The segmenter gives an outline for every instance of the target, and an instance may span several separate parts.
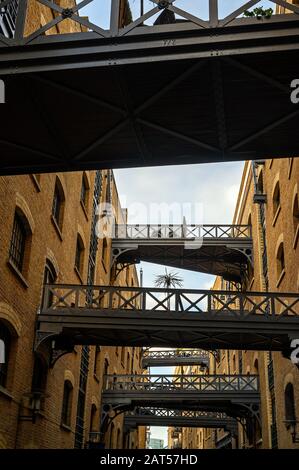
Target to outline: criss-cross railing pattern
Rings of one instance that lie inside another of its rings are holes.
[[[291,317],[299,317],[299,293],[263,292],[247,292],[215,290],[167,289],[131,287],[67,285],[54,284],[45,286],[44,290],[43,313],[64,313],[68,314],[81,312],[93,310],[126,311],[140,311],[163,312],[208,314],[212,318],[217,318],[221,314],[239,319],[257,315],[263,315],[264,319],[279,319],[286,316]]]
[[[248,239],[250,240],[252,236],[251,231],[251,226],[247,225],[209,225],[191,224],[187,225],[183,224],[132,224],[128,225],[116,225],[115,228],[114,238],[117,239],[195,239]]]
[[[153,350],[149,349],[143,351],[143,358],[150,359],[160,359],[183,358],[199,358],[200,360],[207,361],[209,358],[209,352],[204,350],[198,349],[183,349],[161,350]]]
[[[207,418],[224,419],[228,418],[226,414],[221,412],[200,411],[192,410],[185,410],[187,411],[168,409],[152,407],[136,407],[135,409],[127,412],[125,416],[150,416],[166,418],[202,418],[206,417]]]
[[[196,391],[201,392],[217,393],[246,392],[258,392],[259,388],[259,381],[257,375],[139,375],[105,375],[104,386],[106,391],[120,391],[164,392],[192,392]]]
[[[244,17],[244,13],[259,4],[260,0],[251,0],[242,2],[238,8],[232,6],[230,10],[225,9],[225,13],[221,13],[221,5],[219,0],[210,0],[206,6],[198,0],[193,2],[192,9],[187,3],[180,8],[176,0],[152,0],[144,5],[144,0],[137,2],[129,0],[111,0],[111,10],[106,15],[105,24],[99,25],[98,17],[104,16],[103,5],[97,0],[74,0],[67,9],[54,0],[22,0],[19,4],[16,34],[13,40],[1,38],[2,44],[25,44],[31,42],[44,35],[64,33],[63,28],[60,30],[61,23],[70,20],[77,27],[75,33],[79,32],[83,34],[90,32],[101,38],[119,37],[141,33],[146,29],[146,33],[154,33],[164,27],[175,26],[181,29],[186,28],[186,24],[198,29],[221,28],[237,24],[250,24],[259,21],[259,17]],[[272,22],[272,17],[276,17],[277,6],[289,14],[298,17],[299,13],[299,6],[291,3],[291,0],[269,0],[273,6],[273,14],[263,18],[264,22]],[[30,13],[35,9],[44,14],[43,8],[46,13],[47,22],[43,25],[38,24],[35,29],[25,21],[30,6]],[[3,9],[13,4],[16,0],[1,0],[0,7]],[[168,16],[167,22],[163,20],[162,15],[165,10]],[[127,14],[122,19],[120,12],[124,11],[124,7]],[[93,7],[93,9],[86,10],[86,7]],[[160,21],[156,17],[160,15]]]

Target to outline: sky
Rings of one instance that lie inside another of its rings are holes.
[[[228,224],[232,221],[244,163],[208,164],[151,168],[116,170],[115,176],[122,205],[129,209],[128,216],[129,223],[182,223],[184,216],[187,223]],[[91,4],[80,10],[80,15],[89,17],[90,21],[106,29],[109,29],[111,0],[94,0]],[[213,285],[214,276],[174,269],[183,279],[183,287],[193,289],[208,289]],[[204,19],[208,19],[208,0],[176,0],[174,5]],[[137,269],[143,268],[143,285],[150,287],[154,285],[155,276],[164,272],[165,267],[142,262]],[[247,0],[219,0],[219,17],[223,18],[245,3]],[[167,428],[159,427],[151,427],[151,437],[164,439],[164,445],[167,446]],[[129,0],[134,20],[139,16],[140,6],[139,0]],[[152,368],[150,372],[154,374],[173,374],[173,368]],[[260,1],[254,8],[259,7],[275,9],[275,5],[269,1]],[[145,13],[153,7],[152,1],[144,0]],[[159,211],[156,206],[162,202],[164,206]],[[156,16],[145,23],[152,24]]]
[[[186,215],[187,222],[227,224],[232,222],[243,169],[245,162],[223,163],[157,167],[115,170],[114,173],[122,206],[128,208],[128,223],[157,223],[157,218],[161,219],[161,214],[156,214],[154,210],[145,212],[145,208],[149,208],[156,204],[164,203],[165,208],[176,203],[176,209],[173,214],[174,223],[182,223],[182,215]],[[173,271],[178,272],[183,279],[183,287],[190,289],[208,289],[213,286],[214,276],[189,271],[169,268]],[[137,267],[138,272],[143,268],[143,287],[153,287],[156,275],[163,274],[165,267],[148,263],[140,263]],[[164,445],[167,446],[167,428],[159,427],[151,427],[151,437],[164,439]],[[151,368],[150,374],[173,374],[173,368]],[[202,208],[199,212],[202,219],[195,221],[189,208],[198,205]],[[168,222],[166,209],[162,213],[161,223]]]
[[[111,0],[94,0],[90,4],[80,10],[80,16],[88,16],[91,21],[105,29],[109,28]],[[175,0],[174,5],[183,10],[185,10],[205,20],[208,18],[208,8],[209,0]],[[246,3],[246,0],[218,0],[220,18],[223,18],[238,8]],[[140,0],[129,0],[130,5],[134,20],[139,17],[140,9]],[[260,7],[275,9],[275,4],[267,0],[262,0],[253,8]],[[152,9],[155,5],[149,0],[144,0],[144,11],[146,12]],[[158,17],[156,16],[146,22],[146,24],[151,24]],[[80,0],[77,0],[78,5]]]

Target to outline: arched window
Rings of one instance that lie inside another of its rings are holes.
[[[277,181],[277,182],[274,189],[273,196],[273,217],[275,216],[280,207],[280,188],[279,181]]]
[[[279,279],[282,273],[285,269],[285,262],[284,247],[283,242],[281,242],[277,251],[277,278]]]
[[[24,215],[17,209],[15,213],[11,238],[9,254],[9,260],[20,273],[23,273],[25,269],[25,255],[28,248],[28,239],[31,233],[29,226]]]
[[[61,424],[70,427],[71,423],[71,419],[72,403],[73,388],[72,383],[68,380],[67,379],[64,383],[63,398],[62,406],[61,419]]]
[[[105,266],[106,266],[107,258],[108,247],[107,240],[106,238],[103,239],[102,252],[102,260]]]
[[[75,263],[75,267],[78,271],[81,275],[83,271],[84,255],[84,246],[83,241],[80,235],[78,233],[77,238],[76,246]]]
[[[294,233],[296,234],[298,229],[299,223],[299,201],[298,192],[295,196],[293,206],[293,217]]]
[[[91,407],[90,424],[90,432],[96,432],[97,428],[96,420],[97,414],[97,406],[94,404],[93,403]]]
[[[107,381],[106,377],[109,373],[109,363],[107,359],[106,358],[104,362],[103,375],[103,385],[105,389],[107,386]]]
[[[258,176],[257,185],[257,190],[258,194],[264,194],[264,188],[263,175],[263,171],[260,171],[260,172]]]
[[[121,436],[121,432],[119,428],[117,430],[116,448],[119,449],[123,448],[122,447]]]
[[[100,357],[101,350],[100,346],[96,346],[95,349],[94,367],[94,375],[98,377]]]
[[[85,171],[82,176],[81,192],[80,197],[80,201],[82,205],[83,205],[85,209],[88,209],[89,195],[89,185],[87,177]]]
[[[293,424],[296,420],[295,402],[293,385],[294,384],[288,383],[285,389],[285,421],[286,419],[287,429],[292,422]]]
[[[7,383],[9,356],[11,344],[11,335],[8,329],[4,324],[0,323],[0,386],[5,387],[6,387]]]
[[[54,191],[52,209],[52,216],[60,231],[62,230],[63,221],[64,209],[65,201],[65,197],[62,185],[58,177],[56,179]]]
[[[57,274],[52,263],[48,260],[46,262],[44,273],[43,285],[53,284],[55,283],[57,278]],[[48,294],[47,305],[48,307],[52,305],[53,301],[53,293],[49,291],[48,290]],[[44,301],[43,304],[44,306]]]

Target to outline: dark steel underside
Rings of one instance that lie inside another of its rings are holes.
[[[0,75],[6,82],[6,104],[1,115],[0,138],[0,174],[33,173],[103,168],[115,168],[231,161],[272,157],[290,157],[298,154],[299,147],[297,138],[299,109],[290,99],[290,84],[299,74],[299,31],[297,15],[285,15],[266,24],[259,22],[247,24],[241,19],[231,27],[200,30],[187,24],[162,26],[151,36],[146,28],[136,28],[134,34],[113,38],[100,38],[92,33],[83,34],[41,37],[26,45],[0,45]]]
[[[233,424],[233,420],[228,418],[215,418],[204,416],[195,418],[185,417],[161,417],[146,415],[142,416],[125,416],[124,421],[124,425],[129,428],[135,428],[139,426],[162,426],[199,428],[224,428],[224,430],[228,426]]]
[[[134,311],[99,309],[99,310],[60,308],[59,312],[51,311],[48,315],[46,310],[39,315],[38,335],[57,335],[57,348],[62,347],[66,344],[78,344],[116,346],[163,347],[183,348],[222,349],[259,350],[289,351],[290,339],[299,337],[299,326],[298,317],[268,316],[256,314],[241,318],[225,313],[206,314],[145,311],[138,312]]]
[[[103,391],[102,396],[102,403],[112,405],[123,405],[134,407],[138,406],[149,407],[160,406],[167,409],[182,410],[193,410],[204,411],[223,412],[230,416],[236,417],[248,414],[248,408],[243,405],[249,405],[258,407],[260,400],[259,392],[253,393],[239,393],[233,392],[230,394],[226,393],[212,394],[208,392],[202,393],[197,391],[191,392],[181,392],[177,393],[157,392],[140,393],[134,392],[111,392]]]
[[[124,252],[116,259],[120,263],[131,263],[135,264],[141,261],[187,270],[220,276],[229,281],[237,282],[241,282],[248,265],[248,260],[243,252],[225,246],[225,241],[221,247],[221,241],[219,245],[209,246],[204,245],[200,248],[195,249],[185,248],[183,242],[180,244],[176,242],[175,244],[159,244],[143,245],[140,243],[137,249]],[[115,242],[113,246],[118,246]]]

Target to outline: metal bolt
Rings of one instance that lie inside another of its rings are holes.
[[[74,12],[73,11],[71,8],[65,8],[61,13],[62,17],[65,18],[71,18]]]
[[[163,9],[167,8],[169,5],[169,1],[167,0],[160,0],[158,4],[158,8],[162,10]]]

